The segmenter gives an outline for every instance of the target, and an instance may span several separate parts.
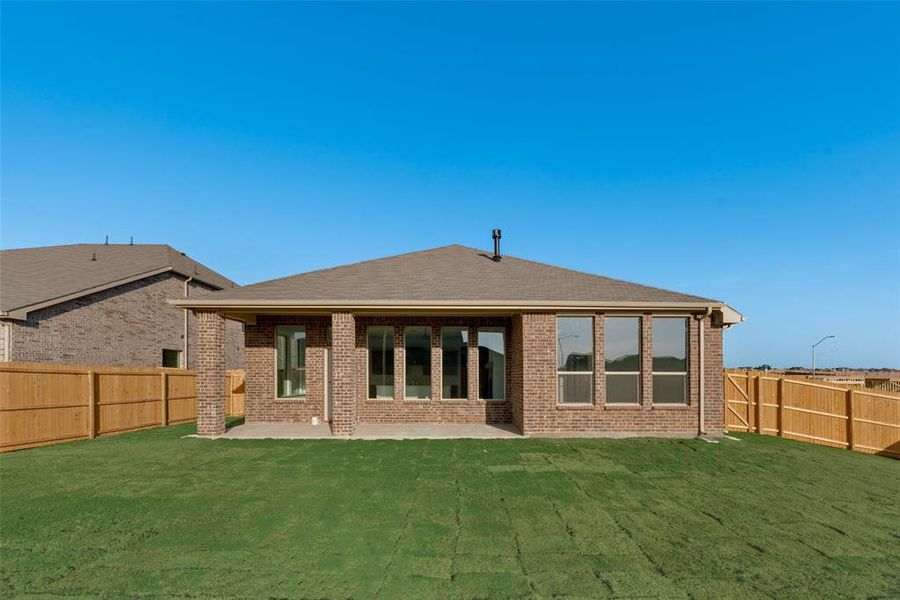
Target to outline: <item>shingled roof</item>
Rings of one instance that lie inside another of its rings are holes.
[[[432,308],[535,307],[670,306],[674,308],[722,306],[719,301],[562,268],[510,256],[494,261],[489,252],[458,245],[453,245],[305,273],[210,294],[201,298],[173,301],[176,305],[196,308],[247,309],[266,307],[349,307],[357,309],[383,307],[397,309],[408,307]]]
[[[120,245],[114,244],[74,244],[70,245],[17,249],[0,251],[0,315],[24,319],[27,312],[167,271],[177,272],[186,277],[192,277],[216,289],[234,288],[235,283],[167,245],[153,244]]]

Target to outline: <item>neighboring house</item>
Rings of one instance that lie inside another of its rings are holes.
[[[193,309],[198,318],[198,432],[211,437],[224,432],[223,336],[228,318],[245,322],[245,413],[247,422],[308,422],[315,417],[330,422],[334,435],[351,436],[359,423],[511,423],[525,435],[578,435],[626,433],[674,435],[723,434],[722,330],[742,317],[721,302],[500,255],[497,237],[494,254],[456,245],[311,272],[172,303]]]
[[[187,296],[201,296],[214,291],[236,287],[233,282],[167,245],[74,244],[70,245],[0,251],[0,361],[35,362],[96,365],[193,367],[196,363],[194,353],[195,319],[185,310],[172,306],[169,299]],[[235,322],[229,324],[223,349],[226,367],[239,368],[243,363],[243,339],[242,324]]]

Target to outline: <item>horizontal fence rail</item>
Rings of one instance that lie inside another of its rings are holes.
[[[794,439],[817,444],[900,458],[900,397],[890,393],[838,384],[752,371],[725,371],[724,376],[725,406],[725,425],[727,431],[743,431]]]
[[[132,368],[58,365],[30,363],[1,363],[0,368],[0,452],[15,450],[160,426],[189,422],[196,419],[196,373],[192,370],[161,368]],[[225,371],[226,413],[231,416],[244,415],[244,371]]]

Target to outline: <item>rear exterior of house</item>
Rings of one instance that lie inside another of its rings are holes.
[[[137,367],[193,367],[195,363],[194,345],[196,334],[195,320],[190,312],[171,305],[168,299],[186,296],[196,297],[236,286],[232,281],[166,245],[77,244],[61,246],[0,251],[0,362],[29,362]],[[229,369],[243,366],[243,324],[232,321],[226,326],[225,361]]]
[[[511,423],[525,435],[719,435],[723,432],[722,331],[741,317],[722,302],[619,281],[460,246],[450,246],[283,278],[174,303],[193,309],[198,317],[198,432],[212,437],[224,433],[223,338],[228,318],[245,323],[245,413],[247,422],[330,422],[334,435],[351,436],[359,423]]]

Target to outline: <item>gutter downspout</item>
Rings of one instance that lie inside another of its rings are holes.
[[[12,337],[13,329],[11,321],[3,320],[5,321],[0,322],[5,329],[4,342],[4,350],[5,362],[12,362],[11,350],[12,342]]]
[[[695,315],[698,321],[698,349],[699,371],[698,401],[699,413],[698,434],[702,437],[706,436],[705,423],[705,402],[704,349],[704,322],[711,313],[711,309],[707,308],[705,314]]]
[[[183,348],[183,361],[182,368],[187,369],[189,364],[189,346],[188,329],[189,311],[185,307],[184,312],[183,339],[184,337]],[[184,290],[183,294],[184,298],[189,298],[189,284],[194,278],[190,276],[184,281]]]

